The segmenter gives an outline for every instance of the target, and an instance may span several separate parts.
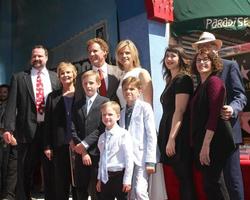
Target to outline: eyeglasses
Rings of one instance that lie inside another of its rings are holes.
[[[197,58],[196,63],[200,64],[201,63],[207,63],[211,60],[209,58],[205,58],[203,59],[198,59]]]

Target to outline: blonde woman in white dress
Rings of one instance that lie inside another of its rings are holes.
[[[148,71],[142,68],[140,64],[139,55],[138,51],[134,43],[130,40],[123,40],[118,43],[116,50],[116,63],[121,69],[124,73],[121,79],[120,84],[117,90],[117,95],[119,99],[122,109],[126,104],[125,100],[122,93],[122,84],[123,80],[130,76],[139,78],[141,81],[143,86],[141,95],[140,99],[149,103],[153,106],[153,87],[151,77]],[[149,181],[149,186],[148,190],[149,192],[149,196],[151,200],[163,200],[167,199],[163,171],[162,166],[159,162],[156,167],[156,173],[150,176]]]

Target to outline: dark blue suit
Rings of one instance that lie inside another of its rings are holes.
[[[229,158],[224,169],[224,176],[227,187],[230,197],[230,199],[235,200],[244,200],[244,194],[242,178],[239,155],[239,145],[242,141],[242,136],[240,124],[238,116],[238,112],[242,111],[247,102],[247,99],[245,95],[245,91],[242,80],[239,67],[235,61],[227,60],[223,59],[223,70],[220,77],[224,80],[227,92],[227,104],[233,108],[233,115],[231,119],[230,119],[232,127],[233,127],[234,139],[237,148],[236,149]]]

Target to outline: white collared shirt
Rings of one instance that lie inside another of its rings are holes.
[[[115,124],[115,126],[110,130],[105,130],[105,131],[100,137],[98,141],[98,147],[100,151],[100,159],[98,173],[98,178],[100,181],[101,173],[101,168],[103,167],[101,162],[102,158],[102,156],[104,156],[106,150],[107,160],[107,167],[108,171],[120,171],[124,169],[125,169],[125,171],[123,181],[124,184],[131,184],[132,175],[133,171],[133,165],[134,161],[133,156],[133,149],[131,136],[128,131],[122,128],[117,124]]]
[[[49,73],[46,67],[44,67],[41,71],[41,72],[40,76],[43,84],[44,93],[44,97],[45,103],[47,98],[47,97],[50,92],[52,92],[52,87],[50,78]],[[37,74],[39,70],[35,69],[37,68],[32,67],[31,72],[31,77],[33,88],[35,100],[36,100],[36,88]],[[37,116],[37,120],[40,121],[44,121],[44,114],[42,115],[38,113]]]
[[[107,91],[108,89],[108,65],[106,62],[100,67],[93,66],[93,70],[96,71],[101,70],[103,74],[104,79],[106,88]]]

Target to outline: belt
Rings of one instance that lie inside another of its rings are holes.
[[[44,121],[37,121],[37,125],[40,126],[44,124]]]
[[[120,171],[108,171],[108,176],[110,177],[119,176],[117,175],[122,175],[124,173],[124,169]]]

